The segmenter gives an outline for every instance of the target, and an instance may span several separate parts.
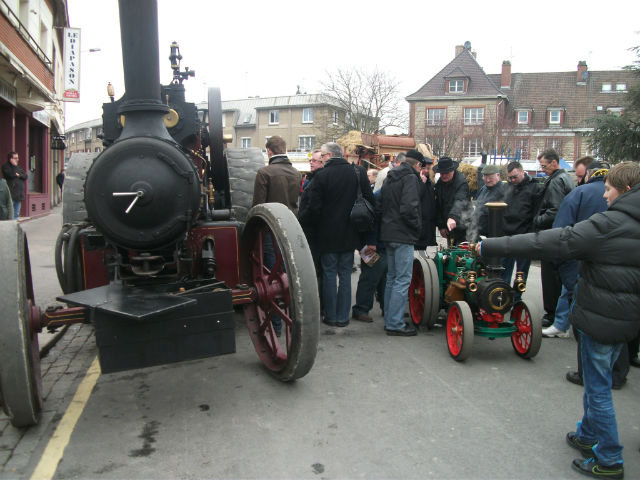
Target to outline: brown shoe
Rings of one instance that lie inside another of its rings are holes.
[[[373,322],[373,321],[372,317],[366,314],[355,314],[355,312],[352,316],[353,319],[359,321],[367,323],[369,323]]]

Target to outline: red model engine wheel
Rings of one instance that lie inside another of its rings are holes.
[[[428,329],[432,328],[436,321],[440,307],[440,290],[439,279],[436,265],[433,261],[425,256],[425,252],[414,252],[413,272],[409,292],[409,305],[410,317],[415,325],[424,324]]]
[[[450,355],[457,361],[464,361],[471,353],[474,335],[473,316],[471,311],[467,303],[463,301],[456,301],[451,304],[449,308],[446,323],[446,330],[447,344]]]
[[[42,406],[41,379],[38,338],[39,309],[35,306],[28,247],[26,236],[17,222],[0,222],[0,244],[2,251],[0,258],[0,293],[2,308],[0,319],[0,398],[3,409],[15,427],[25,427],[38,423]]]
[[[296,218],[288,208],[278,203],[268,203],[255,206],[249,211],[242,237],[242,280],[256,289],[258,297],[255,303],[245,306],[245,315],[251,338],[260,359],[273,375],[283,381],[289,381],[304,376],[311,368],[316,357],[320,318],[320,306],[314,265],[306,238]],[[271,269],[265,262],[265,253],[271,253],[276,261]],[[274,321],[281,318],[282,334],[277,336]]]
[[[515,304],[511,312],[511,317],[517,330],[511,337],[511,341],[516,354],[524,358],[532,358],[539,352],[542,340],[542,325],[540,317],[534,314],[525,302],[521,301]]]

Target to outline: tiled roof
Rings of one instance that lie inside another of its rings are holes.
[[[487,76],[481,67],[468,49],[463,49],[454,59],[437,74],[416,92],[406,97],[407,101],[424,99],[430,97],[437,97],[450,96],[453,98],[467,96],[497,96],[503,94],[493,81]],[[453,77],[467,77],[469,81],[466,94],[449,94],[445,93],[445,79]]]
[[[530,126],[534,128],[546,128],[546,112],[549,107],[561,107],[565,112],[563,124],[575,127],[586,126],[585,120],[600,113],[605,114],[608,107],[622,107],[624,96],[622,92],[616,92],[616,83],[624,83],[628,88],[639,81],[637,74],[627,70],[615,70],[611,71],[589,71],[584,84],[577,84],[577,71],[567,72],[515,73],[511,74],[511,89],[502,89],[508,99],[509,109],[513,110],[522,108],[533,109],[533,121]],[[602,92],[602,83],[612,83],[612,92]],[[493,74],[488,76],[493,82],[500,84],[501,74]],[[598,110],[599,105],[602,109]]]
[[[67,134],[75,131],[89,128],[100,127],[102,126],[102,117],[83,122],[70,127],[66,128],[66,132]]]

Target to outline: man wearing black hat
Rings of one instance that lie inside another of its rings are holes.
[[[384,302],[384,318],[386,334],[392,336],[413,336],[417,333],[415,328],[404,323],[404,314],[408,297],[408,290],[412,274],[414,245],[418,241],[422,227],[421,199],[420,195],[422,186],[419,174],[424,156],[416,150],[410,150],[404,155],[399,155],[401,164],[389,171],[376,204],[377,215],[381,220],[381,228],[380,239],[385,243],[387,256],[387,275]]]
[[[464,175],[457,171],[458,164],[449,157],[441,157],[434,168],[434,172],[439,173],[440,177],[435,186],[436,204],[436,224],[442,237],[452,239],[455,244],[466,241],[466,229],[462,222],[462,216],[464,211],[468,208],[470,196],[469,186]]]

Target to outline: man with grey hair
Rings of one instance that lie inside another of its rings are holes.
[[[359,166],[351,165],[343,158],[342,147],[336,143],[331,142],[321,146],[321,155],[324,162],[324,168],[318,170],[308,187],[309,207],[302,213],[301,222],[315,222],[317,227],[316,236],[322,270],[322,294],[324,310],[324,323],[330,326],[344,327],[349,323],[351,300],[351,278],[354,250],[364,247],[364,240],[350,222],[350,213],[357,196],[357,188],[362,192],[362,196],[373,204],[374,200],[365,169]]]

